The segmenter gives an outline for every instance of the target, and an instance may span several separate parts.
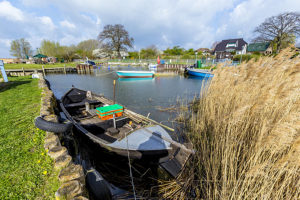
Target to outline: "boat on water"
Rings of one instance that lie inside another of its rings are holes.
[[[67,119],[72,122],[74,126],[91,140],[109,151],[122,156],[128,156],[132,159],[153,158],[159,159],[161,166],[167,170],[171,175],[176,176],[181,170],[187,160],[193,152],[193,150],[189,149],[184,145],[173,140],[162,124],[136,113],[108,99],[103,96],[94,94],[89,91],[86,91],[75,88],[71,88],[61,99],[60,106]],[[113,112],[110,108],[114,108]]]
[[[150,71],[156,71],[157,69],[157,64],[149,64],[148,67]]]
[[[88,57],[86,57],[86,61],[84,63],[80,63],[82,64],[89,65],[96,66],[96,63],[93,61],[88,59]]]
[[[154,75],[154,71],[116,71],[117,75],[121,78],[152,78]]]
[[[212,77],[214,76],[210,71],[202,69],[196,68],[186,68],[185,71],[186,74],[193,76],[202,77],[206,78],[207,77]]]

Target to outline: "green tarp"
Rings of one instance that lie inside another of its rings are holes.
[[[38,54],[32,57],[36,58],[47,58],[47,56],[42,54]]]

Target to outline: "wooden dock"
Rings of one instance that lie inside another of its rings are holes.
[[[191,65],[185,64],[159,64],[157,67],[158,70],[172,70],[181,71],[185,71],[183,70]]]
[[[76,73],[77,71],[78,70],[74,67],[62,67],[50,68],[46,68],[42,67],[42,69],[23,69],[25,68],[19,69],[11,69],[5,70],[8,76],[24,76],[31,75],[36,72],[45,74],[50,73]]]
[[[83,64],[77,64],[76,69],[79,75],[80,74],[89,74],[93,73],[94,66],[93,65]]]

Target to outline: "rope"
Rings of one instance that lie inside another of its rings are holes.
[[[134,183],[133,178],[132,172],[132,168],[130,160],[129,148],[128,143],[128,139],[127,135],[128,133],[125,134],[127,145],[127,149],[128,161],[130,174],[131,180],[131,182],[133,190],[134,199],[136,200],[136,196]]]

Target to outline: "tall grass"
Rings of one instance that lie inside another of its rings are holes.
[[[209,85],[202,93],[199,101],[193,106],[194,110],[189,113],[190,118],[186,121],[187,129],[187,135],[197,151],[177,180],[163,185],[161,191],[167,199],[181,199],[193,198],[202,199],[300,199],[300,57],[290,59],[294,53],[291,49],[287,49],[275,57],[263,57],[256,62],[252,60],[237,67],[225,68],[219,67]]]

